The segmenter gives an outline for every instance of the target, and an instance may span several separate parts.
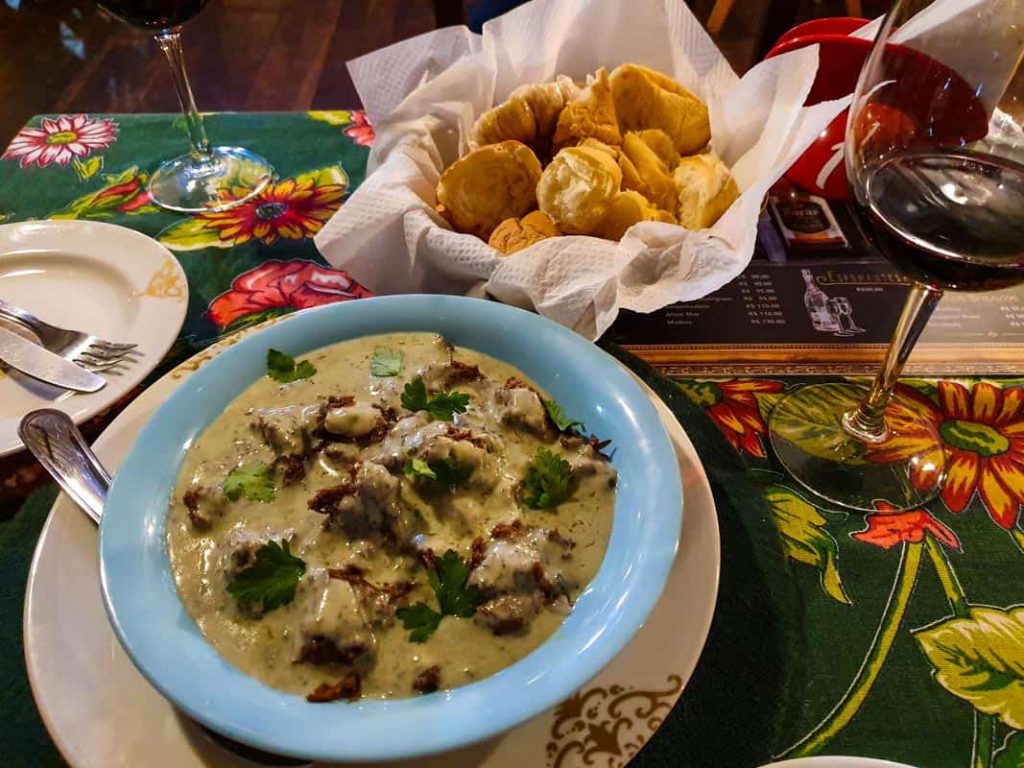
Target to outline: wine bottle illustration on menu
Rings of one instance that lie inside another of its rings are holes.
[[[844,329],[835,313],[833,312],[829,297],[816,283],[810,270],[805,268],[801,272],[807,286],[804,296],[804,303],[815,331],[837,333],[842,333]]]

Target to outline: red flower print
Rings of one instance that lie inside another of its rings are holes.
[[[344,133],[355,140],[355,143],[361,146],[372,146],[375,139],[375,133],[364,110],[353,110],[351,113],[351,124],[345,128]]]
[[[62,115],[54,119],[43,117],[39,128],[26,126],[16,135],[0,159],[20,159],[20,167],[27,167],[34,162],[39,167],[45,167],[55,162],[59,165],[66,165],[73,160],[86,157],[94,150],[105,150],[116,140],[117,126],[113,121],[106,119],[91,119],[83,114],[73,115]]]
[[[882,463],[904,459],[934,446],[935,451],[946,450],[948,473],[941,497],[951,512],[960,513],[967,507],[976,492],[992,520],[1007,531],[1015,528],[1024,499],[1024,387],[1000,388],[988,382],[976,382],[970,390],[956,382],[940,381],[938,385],[938,405],[919,393],[912,395],[910,388],[902,387],[901,392],[910,397],[903,400],[910,404],[890,411],[889,422],[895,433],[893,438],[871,449],[869,460]],[[918,420],[902,420],[901,408],[909,409]],[[915,474],[910,477],[917,487],[924,487],[926,479]],[[918,419],[925,417],[927,427],[922,426]],[[935,444],[936,432],[940,437],[941,443]]]
[[[785,386],[782,382],[769,380],[735,379],[722,382],[700,381],[680,383],[680,387],[691,400],[705,408],[708,415],[718,426],[733,447],[756,457],[765,458],[765,451],[760,437],[768,431],[759,411],[756,394],[773,394],[781,392]]]
[[[931,533],[934,537],[948,548],[960,551],[961,545],[955,533],[947,526],[938,520],[925,509],[898,511],[894,505],[884,501],[875,501],[876,511],[868,514],[865,519],[867,526],[864,530],[850,534],[852,538],[887,550],[903,542],[912,543],[919,543],[923,541],[926,533]]]
[[[94,195],[92,199],[92,204],[98,207],[107,207],[108,202],[113,203],[118,211],[128,213],[132,212],[150,203],[150,195],[145,186],[147,175],[143,174],[134,177],[128,181],[107,187]]]
[[[209,305],[208,312],[214,323],[222,329],[233,323],[249,316],[276,310],[283,311],[298,310],[341,301],[372,296],[369,291],[354,281],[346,272],[322,266],[307,260],[280,261],[272,260],[235,278],[230,289],[214,299]]]
[[[255,238],[270,246],[280,238],[297,240],[313,236],[341,205],[345,190],[345,185],[334,183],[320,183],[308,176],[301,179],[286,179],[276,184],[271,183],[252,199],[237,207],[226,211],[196,214],[194,221],[202,228],[215,231],[219,240],[237,245]],[[233,192],[225,195],[225,199],[234,199],[245,193],[240,190],[237,194]]]

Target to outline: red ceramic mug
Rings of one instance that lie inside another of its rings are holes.
[[[894,139],[894,146],[905,146],[909,135],[917,143],[939,146],[954,146],[975,141],[987,134],[988,118],[970,86],[957,73],[907,46],[896,46],[892,47],[899,55],[887,57],[888,85],[874,96],[871,108],[862,112],[860,130],[873,133],[877,142]],[[783,35],[765,58],[772,57],[813,44],[820,45],[818,73],[804,104],[808,106],[850,95],[854,91],[861,70],[874,42],[848,36],[870,22],[862,19],[833,18],[815,20],[798,26]],[[834,119],[789,170],[785,177],[804,189],[829,199],[850,200],[844,160],[844,148],[849,110]],[[948,109],[959,115],[956,124],[944,123],[940,133],[928,118],[936,112],[935,103],[923,101],[942,91]],[[888,91],[893,93],[893,103],[902,103],[902,111],[886,105]],[[922,99],[918,110],[906,94],[920,94]]]

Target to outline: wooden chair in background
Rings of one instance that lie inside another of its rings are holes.
[[[707,28],[710,34],[718,35],[721,31],[736,0],[716,0],[707,23]],[[846,14],[852,17],[859,17],[863,16],[861,0],[845,0]],[[771,15],[774,2],[769,2],[769,11]]]

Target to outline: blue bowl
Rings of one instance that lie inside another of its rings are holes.
[[[148,421],[121,465],[108,496],[100,532],[101,581],[107,612],[120,641],[139,670],[168,699],[194,719],[229,738],[273,753],[323,761],[392,760],[446,751],[483,740],[523,722],[566,699],[609,663],[627,644],[656,605],[675,557],[681,525],[682,492],[674,450],[650,400],[615,360],[573,332],[533,314],[495,303],[458,297],[414,295],[367,299],[310,310],[247,337],[198,370]],[[455,344],[480,351],[516,366],[538,383],[597,435],[612,439],[619,479],[611,540],[599,572],[555,634],[525,658],[485,679],[453,690],[404,700],[319,704],[268,687],[229,664],[208,644],[180,601],[169,566],[164,530],[169,495],[188,447],[240,392],[265,373],[265,354],[270,346],[297,356],[333,343],[368,335],[403,331],[438,332]]]

